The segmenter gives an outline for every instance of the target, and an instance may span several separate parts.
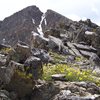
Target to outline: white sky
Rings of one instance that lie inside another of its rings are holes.
[[[58,12],[58,13],[62,14],[67,17],[74,20],[77,20],[89,18],[94,22],[100,25],[100,0],[1,0],[0,3],[0,20],[2,20],[6,17],[7,17],[11,15],[17,11],[18,11],[26,7],[31,5],[35,5],[40,8],[41,11],[45,12],[47,9],[51,9]]]

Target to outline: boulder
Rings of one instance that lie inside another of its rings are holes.
[[[91,56],[92,52],[81,50],[80,49],[80,53],[83,54],[81,55],[87,58],[89,58]]]
[[[57,80],[61,81],[65,80],[65,74],[55,74],[51,75],[51,76],[53,80]]]
[[[32,93],[31,100],[52,100],[52,97],[58,93],[59,93],[60,90],[58,86],[54,85],[52,82],[47,82],[49,83],[44,82],[46,83],[38,83],[35,87]]]
[[[73,54],[69,52],[71,51],[67,48],[69,47],[63,46],[62,45],[62,49],[61,53],[65,55],[68,55]]]
[[[73,32],[65,31],[65,34],[63,33],[60,34],[60,38],[61,38],[63,42],[67,42],[70,41],[71,42],[73,38]]]
[[[90,27],[95,28],[96,28],[98,27],[99,26],[94,23],[90,21],[92,20],[88,19],[83,22]]]
[[[60,30],[52,28],[48,30],[44,33],[44,37],[48,37],[49,35],[59,38],[60,36]]]
[[[37,34],[33,34],[32,37],[31,41],[31,45],[32,49],[34,46],[36,48],[47,49],[48,39],[42,36]]]
[[[71,55],[67,56],[68,57],[64,60],[68,63],[74,63],[75,61],[75,56]]]
[[[0,50],[8,48],[12,47],[10,45],[0,44]]]
[[[22,97],[21,98],[25,96],[30,94],[32,92],[32,88],[35,86],[35,82],[30,78],[32,77],[27,76],[24,71],[23,68],[24,70],[24,66],[21,64],[17,63],[13,61],[11,61],[8,66],[7,69],[6,67],[2,73],[3,77],[2,75],[2,78],[1,78],[5,85],[4,86],[6,90],[11,91],[15,91],[13,92],[17,93],[18,97]],[[0,71],[2,71],[1,68]]]
[[[9,92],[5,90],[0,90],[0,100],[11,100],[9,97]]]
[[[31,51],[29,46],[25,43],[21,42],[20,42],[16,44],[15,51],[12,55],[10,59],[16,61],[17,62],[24,63],[25,60],[31,55]]]
[[[72,44],[79,50],[89,51],[90,52],[97,53],[97,49],[96,49],[93,47],[88,45],[84,45],[75,43]]]
[[[41,77],[43,73],[42,63],[40,59],[40,58],[35,57],[33,56],[29,56],[31,57],[27,58],[24,64],[25,65],[25,69],[28,75],[30,72],[35,80],[36,80],[40,78],[41,78]]]
[[[17,63],[13,61],[11,61],[7,67],[1,67],[0,70],[0,82],[1,80],[3,84],[3,88],[4,88],[8,91],[15,91],[13,92],[17,93],[18,97],[24,97],[26,95],[30,94],[32,91],[33,86],[34,88],[35,83],[32,79],[31,77],[26,75],[23,69],[24,69],[24,66],[21,64]]]
[[[100,59],[97,54],[94,54],[92,53],[89,59],[91,64],[91,67],[92,65],[95,69],[96,67],[100,68]]]
[[[30,51],[32,52],[32,56],[34,56],[40,58],[43,63],[45,64],[46,62],[46,64],[52,60],[52,59],[47,51],[42,49],[36,48],[34,48]]]
[[[11,80],[16,70],[17,69],[23,71],[24,70],[24,66],[21,64],[17,63],[13,61],[11,61],[7,67],[2,66],[0,69],[1,78],[0,76],[1,81],[2,81],[6,84],[8,84]]]
[[[6,56],[2,54],[0,54],[0,66],[2,66],[6,65],[7,60],[7,56]]]
[[[68,48],[72,50],[76,56],[82,57],[80,56],[82,56],[78,49],[76,49],[76,48],[72,43],[68,42],[67,43]]]
[[[50,49],[54,50],[55,51],[59,51],[60,52],[62,48],[63,44],[63,42],[58,38],[51,36],[49,36],[48,47]]]
[[[86,42],[90,45],[92,45],[92,41],[95,40],[95,39],[97,35],[95,32],[86,31],[85,34]]]

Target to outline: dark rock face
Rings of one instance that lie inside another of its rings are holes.
[[[92,23],[90,19],[85,20],[87,21],[82,21],[76,22],[69,19],[56,12],[51,10],[47,10],[47,12],[43,14],[39,9],[38,7],[34,6],[30,6],[16,13],[9,17],[4,19],[4,21],[0,21],[0,99],[9,100],[65,100],[100,100],[100,90],[99,83],[100,79],[94,81],[97,81],[93,83],[91,79],[91,82],[84,82],[86,81],[84,78],[83,82],[65,82],[67,78],[66,77],[65,72],[59,68],[59,69],[56,74],[51,70],[54,74],[50,73],[51,78],[50,82],[48,81],[39,81],[39,79],[43,79],[45,69],[42,67],[48,67],[47,71],[50,67],[56,67],[57,64],[61,64],[62,67],[63,64],[67,64],[72,68],[76,68],[73,70],[80,68],[79,73],[85,70],[89,69],[92,71],[91,74],[93,73],[94,78],[99,78],[96,76],[100,76],[100,57],[99,59],[100,53],[100,28],[97,24]],[[79,81],[81,81],[81,78],[79,77]],[[10,44],[12,46],[10,46],[6,44]],[[95,71],[97,73],[94,75]],[[90,78],[92,79],[92,78],[92,74]],[[59,71],[60,69],[62,73]],[[4,91],[1,89],[5,89]],[[65,71],[67,70],[66,68]],[[69,72],[68,75],[70,74]]]
[[[25,42],[29,44],[32,32],[32,31],[38,33],[39,33],[38,29],[40,24],[41,24],[42,30],[44,32],[49,29],[51,28],[55,28],[59,27],[60,23],[65,23],[63,24],[67,23],[68,25],[73,22],[69,19],[51,10],[46,10],[48,11],[44,14],[44,18],[42,22],[43,13],[39,10],[39,8],[35,6],[30,6],[16,13],[11,16],[4,19],[0,24],[0,43],[2,43],[5,39],[5,43],[8,44],[14,45],[18,40]]]
[[[28,42],[31,34],[32,29],[33,30],[37,31],[36,25],[37,26],[38,26],[40,22],[41,18],[41,16],[43,13],[35,6],[32,6],[28,7],[16,13],[9,17],[4,19],[5,20],[1,23],[0,27],[1,25],[0,30],[0,41],[1,43],[4,37],[5,39],[5,41],[9,44],[14,44],[17,43],[15,42],[19,40],[23,41]],[[32,20],[34,20],[34,24],[33,22]]]
[[[41,77],[43,73],[42,63],[40,59],[36,57],[30,56],[32,57],[27,58],[27,60],[25,62],[25,66],[26,68],[25,68],[27,72],[28,73],[32,73],[34,79],[36,80],[40,78],[41,78]],[[28,70],[27,69],[27,67],[29,67]]]
[[[56,28],[60,26],[61,23],[65,24],[66,22],[69,26],[69,24],[73,22],[73,21],[69,19],[58,13],[52,10],[47,10],[47,12],[45,14],[46,19],[47,23],[46,29],[47,28],[48,29],[52,28]]]

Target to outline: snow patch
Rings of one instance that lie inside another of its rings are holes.
[[[39,34],[33,31],[32,32],[31,31],[32,35],[36,36],[39,35]]]
[[[44,20],[46,26],[47,24],[46,18],[45,17]]]
[[[35,23],[35,21],[32,17],[32,21],[34,25]]]
[[[39,35],[40,34],[43,37],[44,34],[42,29],[42,23],[43,23],[43,20],[45,25],[47,25],[47,21],[46,22],[45,13],[41,16],[41,20],[39,26],[37,27],[37,31],[39,32],[37,33],[33,31],[31,32],[33,35]],[[35,24],[35,20],[32,18],[32,22],[33,22],[33,24]],[[38,33],[40,33],[38,34]]]
[[[43,36],[42,25],[42,23],[45,17],[44,13],[41,17],[41,19],[39,27],[37,29],[39,33],[39,34]]]
[[[5,44],[6,42],[5,38],[3,38],[2,43]]]
[[[44,20],[45,25],[47,25],[47,22],[45,16],[45,12],[41,17],[41,19],[39,27],[37,29],[40,35],[43,36],[42,24]]]
[[[88,35],[92,35],[96,33],[94,32],[86,31],[85,34]]]

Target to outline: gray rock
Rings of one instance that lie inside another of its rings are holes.
[[[1,73],[0,77],[1,81],[5,83],[6,84],[8,84],[11,80],[14,74],[16,69],[18,69],[22,71],[24,70],[24,66],[21,64],[17,63],[13,61],[11,61],[7,67],[2,66],[0,69],[0,75]]]
[[[41,78],[41,77],[43,73],[42,63],[40,59],[41,58],[33,57],[35,56],[31,56],[28,58],[27,59],[24,64],[25,66],[25,68],[27,73],[32,73],[34,79],[36,80],[40,78]],[[28,67],[28,71],[27,69]]]
[[[96,55],[98,54],[94,54],[92,53],[89,59],[92,66],[95,67],[99,67],[100,69],[99,65],[100,67],[100,58]]]
[[[44,37],[48,37],[50,35],[55,37],[58,38],[60,37],[60,30],[52,28],[50,29],[46,31],[45,30]]]
[[[11,100],[17,100],[18,98],[17,92],[16,94],[13,90],[12,92],[9,93],[9,98],[10,96]]]
[[[53,78],[51,79],[56,80],[63,80],[61,81],[65,80],[65,74],[55,74],[50,76]]]
[[[16,13],[11,16],[8,17],[3,20],[2,23],[0,30],[1,31],[0,38],[0,43],[3,39],[4,37],[5,39],[6,40],[8,44],[15,45],[19,39],[20,41],[21,39],[21,41],[29,43],[30,42],[30,38],[31,34],[30,34],[33,29],[36,33],[37,29],[38,28],[34,26],[38,26],[41,20],[41,17],[43,13],[40,11],[38,7],[34,6],[30,6],[28,7],[27,7]],[[32,21],[33,18],[35,21],[35,25]],[[8,33],[10,34],[7,34]]]
[[[0,100],[11,100],[9,97],[9,92],[5,90],[0,90]]]
[[[74,55],[81,57],[82,56],[78,49],[76,49],[76,48],[72,43],[68,42],[67,41],[67,46],[76,54]]]
[[[97,38],[97,34],[94,32],[86,31],[85,34],[86,42],[90,45],[92,45],[92,41],[95,40],[96,36]]]
[[[8,48],[12,48],[11,47],[10,45],[0,44],[0,50]]]
[[[34,80],[29,76],[26,75],[24,70],[23,69],[24,66],[21,64],[17,63],[13,61],[11,61],[7,67],[7,68],[4,69],[5,73],[3,72],[4,75],[2,77],[3,82],[5,86],[6,90],[11,91],[13,91],[18,94],[12,94],[14,96],[16,96],[14,97],[12,98],[17,98],[16,97],[17,96],[16,95],[21,98],[27,95],[31,94],[32,90],[33,87],[34,89],[35,84]],[[11,95],[11,94],[10,95],[10,96],[12,99]]]
[[[89,51],[90,52],[97,53],[97,50],[91,46],[85,45],[74,43],[72,44],[79,50]]]
[[[65,61],[68,63],[74,63],[75,59],[75,56],[71,55],[67,56],[67,57]]]
[[[37,34],[37,35],[33,33],[31,41],[31,45],[32,49],[34,46],[36,48],[47,49],[47,45],[49,40],[47,40],[49,39],[42,36]]]
[[[33,56],[40,58],[43,63],[47,63],[51,61],[52,59],[47,51],[42,49],[37,48],[33,48],[31,51]]]
[[[0,54],[0,66],[2,66],[6,65],[7,60],[7,56],[6,56],[2,54]]]
[[[63,42],[58,38],[51,36],[49,36],[48,47],[48,48],[53,50],[56,51],[61,51],[62,45],[63,47]]]
[[[57,86],[51,82],[46,83],[46,82],[42,84],[41,83],[37,84],[33,90],[31,98],[31,100],[52,100],[52,97],[58,93],[59,93],[60,90],[58,86]]]
[[[8,83],[12,80],[11,79],[13,76],[16,69],[24,70],[23,67],[24,66],[20,64],[13,61],[11,61],[6,69],[5,78],[6,76],[6,83]]]
[[[70,49],[69,51],[68,47],[64,46],[62,48],[62,52],[61,50],[62,54],[68,55],[73,53],[70,53]]]
[[[26,43],[19,41],[16,45],[15,49],[15,53],[13,55],[12,53],[11,60],[13,60],[17,62],[24,63],[25,60],[31,55],[31,51],[29,45],[26,44]]]
[[[80,51],[80,52],[84,57],[89,58],[92,54],[92,52],[81,50]]]

